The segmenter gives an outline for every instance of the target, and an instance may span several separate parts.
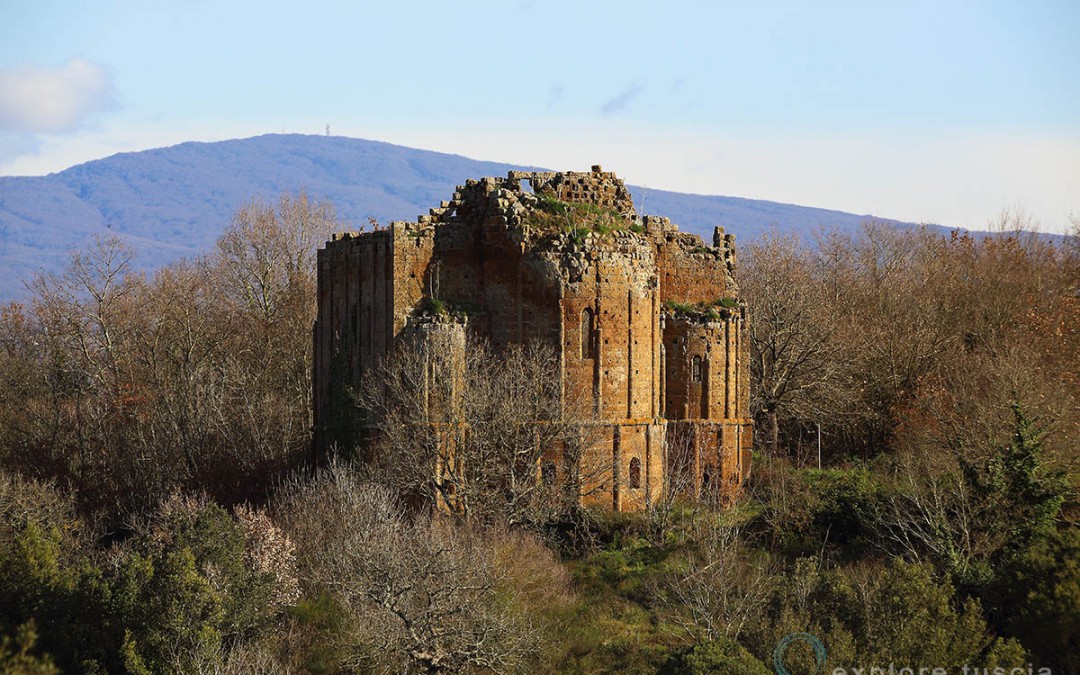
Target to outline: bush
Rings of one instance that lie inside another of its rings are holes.
[[[174,496],[140,524],[126,540],[104,553],[91,547],[79,521],[71,515],[73,507],[47,485],[0,475],[0,614],[0,627],[38,625],[37,645],[65,671],[191,672],[197,665],[219,661],[228,650],[260,635],[286,599],[275,590],[289,586],[281,580],[281,571],[288,572],[288,557],[269,555],[274,548],[267,524],[251,513],[244,527],[220,507],[204,500]],[[26,632],[15,652],[25,655],[33,643]],[[272,559],[274,572],[259,568]]]
[[[1030,650],[1037,666],[1050,666],[1054,672],[1080,672],[1080,531],[1075,527],[1069,527],[1037,542],[1010,563],[999,579],[1003,631],[1017,638]]]
[[[442,316],[447,315],[449,311],[445,302],[437,298],[427,297],[422,302],[421,309],[422,313],[435,316]]]
[[[125,620],[124,648],[130,662],[143,664],[151,672],[189,671],[194,663],[213,659],[225,644],[253,638],[270,623],[289,596],[276,593],[276,572],[264,570],[249,548],[246,529],[219,506],[206,500],[176,495],[165,502],[148,521],[140,525],[137,535],[125,547],[113,588],[114,612]]]
[[[814,500],[812,520],[814,530],[823,540],[843,548],[845,556],[856,556],[864,552],[873,542],[876,535],[874,526],[877,521],[877,514],[881,511],[884,489],[867,470],[858,467],[850,469],[811,470],[805,473]]]
[[[84,660],[97,659],[104,655],[108,639],[103,628],[105,590],[98,570],[90,559],[85,528],[75,515],[73,502],[50,485],[5,474],[0,470],[0,633],[19,626],[14,642],[7,640],[5,648],[15,663],[26,662],[30,649],[36,648],[50,654],[66,671]]]
[[[792,632],[809,632],[821,639],[828,651],[830,666],[848,667],[852,665],[894,663],[900,666],[931,664],[951,670],[978,663],[991,638],[978,601],[959,597],[950,582],[937,580],[930,566],[894,560],[887,565],[865,564],[826,570],[821,568],[816,560],[804,560],[790,572],[772,599],[767,620],[748,629],[748,644],[758,658],[767,659],[780,638]],[[812,654],[791,649],[784,655],[793,672],[813,672]]]
[[[721,639],[715,641],[700,643],[678,653],[662,666],[660,673],[664,675],[704,675],[722,672],[726,675],[770,675],[770,671],[764,664],[738,643],[729,639]]]
[[[33,623],[29,622],[19,627],[14,638],[6,636],[0,636],[0,673],[7,675],[57,675],[61,672],[55,665],[49,655],[34,655],[32,651],[37,640],[37,634]]]
[[[768,462],[756,464],[751,485],[757,509],[750,528],[766,535],[774,549],[791,557],[818,555],[825,547],[849,560],[859,559],[873,549],[879,538],[878,523],[890,490],[872,473],[863,467],[819,470],[795,468],[785,461],[774,458]]]

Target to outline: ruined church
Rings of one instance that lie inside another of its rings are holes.
[[[326,452],[326,428],[340,392],[333,380],[357,383],[408,334],[432,335],[436,331],[482,336],[496,347],[539,339],[557,351],[563,392],[590,392],[600,430],[587,454],[605,470],[598,487],[587,499],[619,511],[641,510],[673,487],[690,496],[731,500],[749,474],[751,453],[747,311],[738,294],[734,237],[717,226],[710,246],[695,235],[681,232],[668,218],[637,214],[624,181],[596,166],[589,172],[509,172],[508,176],[470,180],[416,222],[395,222],[382,230],[336,234],[318,253],[318,312],[314,332],[314,416],[316,452]],[[470,312],[434,318],[431,301],[470,308]]]

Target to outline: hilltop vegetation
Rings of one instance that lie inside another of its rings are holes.
[[[318,471],[303,470],[309,449],[311,329],[314,313],[314,247],[340,224],[331,208],[301,195],[243,207],[210,253],[144,274],[131,269],[132,252],[116,238],[103,238],[74,255],[63,274],[38,276],[27,304],[6,306],[0,316],[0,672],[505,672],[770,673],[775,644],[791,632],[812,632],[827,646],[829,667],[1012,665],[1080,673],[1080,534],[1076,525],[1080,402],[1080,249],[1075,236],[1058,245],[1017,231],[983,238],[880,227],[827,235],[812,246],[791,237],[768,238],[741,250],[740,288],[751,313],[753,407],[757,426],[755,466],[743,500],[723,512],[669,495],[641,515],[596,513],[505,490],[475,492],[485,508],[434,516],[432,507],[399,500],[401,479],[380,467],[341,460]],[[538,364],[507,359],[481,412],[497,423],[505,390],[528,390]],[[790,672],[813,672],[814,654],[805,643],[793,643],[785,656]]]

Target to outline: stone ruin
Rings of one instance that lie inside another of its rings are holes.
[[[734,236],[715,227],[711,246],[662,217],[637,214],[630,194],[621,179],[597,166],[590,172],[509,172],[506,177],[471,180],[415,222],[394,222],[382,230],[336,234],[318,253],[318,313],[314,331],[314,417],[316,454],[328,453],[327,426],[342,389],[331,384],[335,377],[353,387],[408,335],[463,346],[466,333],[486,337],[495,347],[541,339],[558,351],[563,392],[590,392],[603,431],[589,458],[607,467],[587,491],[587,500],[620,511],[644,509],[673,485],[685,493],[729,501],[740,489],[750,470],[752,426],[749,409],[749,377],[746,310],[737,293]],[[437,317],[428,312],[434,292],[445,305],[469,307],[468,315],[453,312]],[[551,448],[543,462],[565,472],[558,448]]]

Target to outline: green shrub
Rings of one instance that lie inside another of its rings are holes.
[[[792,632],[809,632],[821,640],[829,654],[828,667],[849,667],[860,664],[894,663],[900,665],[934,664],[955,672],[966,664],[978,663],[991,640],[979,601],[959,596],[949,581],[936,579],[932,566],[895,560],[884,566],[867,563],[823,570],[816,560],[804,560],[788,573],[771,600],[766,620],[750,627],[747,645],[759,659],[767,659],[781,637]],[[785,661],[793,672],[814,672],[812,652],[792,650],[785,653]]]
[[[814,499],[812,506],[812,520],[815,537],[843,547],[846,556],[857,556],[864,552],[873,542],[878,514],[883,507],[883,488],[867,470],[860,468],[842,469],[808,470],[805,474]]]
[[[593,231],[589,228],[583,227],[579,227],[571,230],[571,243],[574,248],[581,248],[584,246],[586,237]]]
[[[583,245],[585,235],[591,232],[604,236],[616,231],[631,230],[635,232],[644,233],[644,227],[636,224],[612,209],[589,203],[577,202],[563,202],[551,195],[540,195],[537,209],[530,214],[528,222],[533,226],[549,232],[569,231],[571,235],[571,241],[577,248]]]
[[[273,601],[273,577],[254,570],[245,557],[245,534],[242,526],[218,505],[198,499],[176,496],[167,501],[127,546],[113,583],[114,611],[126,625],[125,650],[153,672],[166,672],[176,668],[189,668],[200,659],[212,660],[226,642],[252,637],[269,624],[277,610]]]
[[[339,673],[348,652],[341,646],[345,642],[343,636],[348,626],[349,616],[347,610],[328,593],[320,593],[312,597],[304,598],[289,610],[289,622],[292,628],[289,632],[289,650],[293,662],[299,671],[313,673]]]
[[[704,675],[716,673],[722,673],[726,675],[770,675],[771,671],[759,660],[737,642],[723,638],[715,641],[700,643],[679,652],[660,668],[661,675]]]
[[[445,302],[439,299],[430,297],[426,297],[422,302],[421,307],[421,312],[428,315],[439,316],[447,315],[449,313],[447,305]]]
[[[696,313],[697,309],[695,306],[689,303],[680,302],[672,300],[669,300],[664,303],[664,307],[678,314],[683,315],[688,315]]]
[[[567,215],[571,212],[571,208],[569,204],[558,199],[552,195],[546,194],[539,195],[538,206],[541,211],[558,216],[563,216]]]
[[[999,579],[1000,614],[1003,618],[1003,628],[1006,634],[1018,637],[1025,647],[1031,650],[1036,665],[1052,667],[1054,672],[1080,672],[1080,531],[1074,525],[1039,540],[1010,562]]]
[[[61,672],[48,654],[38,655],[33,653],[38,636],[33,622],[29,622],[19,626],[14,637],[0,636],[0,673],[14,675],[57,675]]]
[[[105,600],[107,594],[101,581],[101,572],[92,564],[83,525],[74,514],[74,503],[53,486],[0,472],[0,632],[9,627],[25,626],[23,633],[7,643],[11,659],[22,659],[32,647],[48,653],[66,671],[84,661],[92,661],[105,656],[109,644]]]
[[[669,300],[664,303],[665,308],[680,316],[699,319],[713,322],[721,320],[722,314],[713,309],[720,304],[719,301],[711,303],[702,303],[694,304]]]

